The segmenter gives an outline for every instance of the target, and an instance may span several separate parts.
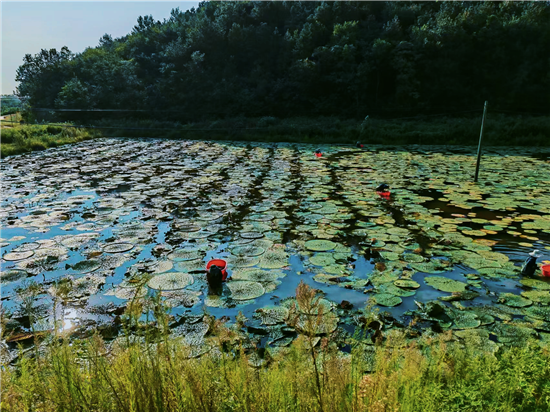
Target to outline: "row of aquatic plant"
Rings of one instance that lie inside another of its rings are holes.
[[[101,136],[99,131],[86,129],[52,125],[23,125],[10,128],[3,128],[1,132],[1,143],[0,145],[1,157],[4,157],[28,152],[44,150],[51,147],[57,147],[63,145],[87,140]]]
[[[2,411],[195,411],[521,411],[546,411],[550,406],[550,353],[531,342],[522,347],[501,348],[497,351],[476,349],[453,340],[451,332],[412,344],[397,335],[384,338],[372,333],[378,314],[367,306],[364,311],[364,327],[355,333],[346,352],[341,351],[329,338],[316,336],[314,330],[324,322],[324,301],[315,290],[302,283],[296,290],[296,300],[288,312],[295,325],[302,324],[300,337],[287,347],[258,349],[247,341],[242,313],[233,325],[205,314],[197,327],[183,325],[182,336],[176,337],[168,334],[170,318],[159,304],[153,318],[141,322],[129,305],[123,315],[126,323],[125,335],[108,344],[97,334],[84,340],[72,341],[68,335],[57,334],[47,335],[30,350],[23,351],[16,361],[2,366]],[[199,352],[189,346],[190,341],[203,337],[205,349]]]

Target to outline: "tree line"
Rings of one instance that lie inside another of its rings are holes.
[[[363,118],[366,114],[413,113],[480,108],[487,99],[493,107],[514,111],[549,112],[550,105],[550,2],[291,2],[203,2],[188,11],[172,10],[169,18],[161,22],[150,16],[139,17],[131,33],[119,38],[105,34],[96,46],[75,54],[67,48],[44,50],[34,56],[27,54],[17,71],[18,91],[34,108],[81,109],[132,109],[164,111],[162,116],[181,121],[242,115],[279,117],[332,115],[344,118]]]

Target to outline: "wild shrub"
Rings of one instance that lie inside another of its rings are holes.
[[[47,126],[46,129],[47,133],[53,135],[57,135],[63,132],[63,128],[58,126]]]

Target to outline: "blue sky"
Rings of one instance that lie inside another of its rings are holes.
[[[1,63],[2,81],[1,94],[11,94],[16,88],[15,76],[17,68],[21,65],[25,53],[36,54],[42,49],[59,48],[66,46],[73,52],[78,53],[89,47],[97,46],[99,40],[106,32],[116,38],[129,33],[140,15],[151,15],[157,20],[168,18],[172,9],[178,7],[183,11],[197,6],[198,2],[157,1],[120,1],[116,2],[102,1],[61,1],[57,2],[43,1],[26,2],[21,0],[15,1],[1,0],[2,40]]]

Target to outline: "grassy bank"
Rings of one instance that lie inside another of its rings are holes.
[[[464,117],[430,117],[411,119],[381,119],[369,118],[363,121],[352,120],[343,120],[331,117],[278,119],[274,117],[250,118],[235,118],[220,120],[198,122],[184,125],[175,122],[156,119],[128,120],[103,120],[92,122],[96,127],[107,127],[101,131],[107,136],[146,136],[191,139],[259,141],[277,142],[332,143],[354,144],[357,140],[367,144],[427,144],[474,145],[478,144],[481,122],[481,115]],[[486,145],[550,146],[550,117],[518,116],[511,116],[500,114],[489,114],[486,121],[483,139]]]
[[[2,373],[2,411],[202,411],[393,411],[547,411],[550,407],[550,354],[534,343],[486,352],[472,341],[466,346],[455,340],[451,331],[411,343],[406,333],[387,334],[374,340],[368,337],[368,326],[349,339],[350,353],[341,352],[329,337],[320,337],[306,331],[317,329],[324,316],[313,291],[303,284],[297,289],[297,309],[289,315],[298,331],[298,318],[307,319],[300,326],[302,333],[290,346],[257,350],[247,336],[242,318],[230,326],[205,314],[209,332],[203,343],[192,349],[184,343],[184,337],[177,338],[169,336],[168,317],[156,307],[155,322],[139,323],[131,313],[141,313],[141,305],[129,304],[122,319],[127,330],[148,331],[136,339],[136,335],[127,335],[107,345],[97,334],[85,340],[70,342],[65,336],[51,336],[18,360],[15,366],[4,365]],[[372,313],[365,310],[365,326],[374,319]]]
[[[99,131],[50,125],[20,125],[10,128],[3,128],[1,131],[1,157],[29,152],[33,151],[44,150],[48,148],[81,141],[101,136]]]

